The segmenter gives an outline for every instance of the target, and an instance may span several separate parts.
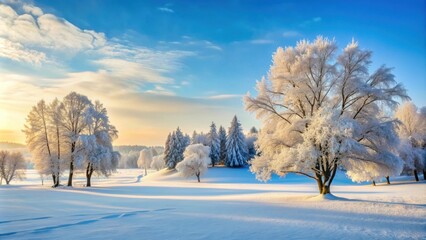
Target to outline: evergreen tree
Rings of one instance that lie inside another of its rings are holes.
[[[191,144],[191,137],[187,134],[185,134],[184,139],[184,145],[185,147],[183,148],[187,149],[185,148]]]
[[[191,144],[197,144],[198,142],[198,135],[196,131],[194,129],[191,139]]]
[[[227,138],[225,129],[221,126],[220,126],[218,134],[220,147],[219,153],[220,151],[219,158],[219,163],[221,164],[225,164],[226,154],[226,140]]]
[[[169,133],[165,143],[164,157],[164,161],[167,166],[168,166],[168,163],[170,159],[170,149],[172,137],[172,135],[173,134]]]
[[[189,136],[184,136],[179,127],[178,127],[176,131],[172,133],[171,138],[170,136],[169,144],[166,145],[166,149],[165,156],[166,166],[170,169],[174,169],[177,163],[183,160],[183,153],[185,150],[186,146],[188,146],[189,140]]]
[[[238,121],[235,115],[232,121],[231,125],[228,131],[228,135],[226,143],[226,147],[227,151],[225,164],[229,167],[242,167],[246,165],[248,156],[248,151],[244,135],[242,131],[241,125]]]
[[[258,132],[256,128],[254,127],[252,127],[246,137],[246,142],[248,149],[248,158],[249,160],[255,157],[257,153],[256,146],[255,148],[255,143],[258,137]]]
[[[220,142],[218,134],[216,128],[216,126],[213,121],[210,127],[210,131],[208,135],[208,141],[210,149],[210,153],[209,155],[211,159],[211,163],[214,168],[215,164],[219,162],[220,152]]]

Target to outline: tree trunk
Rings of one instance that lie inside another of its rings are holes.
[[[426,179],[426,169],[423,169],[423,177],[425,181]]]
[[[73,158],[72,161],[70,163],[70,170],[69,175],[68,182],[67,186],[72,186],[73,172],[74,167]]]
[[[387,185],[388,184],[390,184],[390,180],[389,176],[386,176]]]
[[[330,186],[324,184],[322,189],[321,192],[322,195],[329,194],[330,194]]]
[[[198,173],[196,174],[198,182],[200,182],[200,173]]]
[[[60,179],[59,175],[57,176],[56,177],[56,182],[54,186],[54,187],[58,187],[60,184]]]
[[[418,174],[416,168],[414,171],[415,180],[418,182],[419,180]]]
[[[75,147],[75,143],[72,143],[71,146],[71,153],[70,168],[69,173],[68,184],[66,185],[71,186],[72,186],[73,173],[74,167],[74,155]]]
[[[56,186],[57,180],[55,174],[52,174],[52,177],[53,183],[52,187],[55,187]]]
[[[145,177],[147,174],[147,170],[146,165],[144,169],[145,169]]]
[[[91,177],[93,173],[93,168],[92,164],[88,163],[88,165],[86,169],[86,178],[87,180],[86,187],[91,187]]]
[[[376,186],[376,184],[374,180],[372,182],[373,187],[374,186]]]

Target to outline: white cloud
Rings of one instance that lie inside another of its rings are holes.
[[[37,49],[53,49],[57,51],[69,51],[74,52],[83,50],[92,49],[105,45],[106,39],[104,34],[89,30],[82,30],[64,19],[59,18],[51,14],[45,14],[37,7],[26,5],[23,8],[28,12],[20,15],[12,8],[6,5],[0,5],[0,36],[14,42],[17,42],[29,47]]]
[[[166,7],[161,7],[157,8],[158,10],[163,12],[174,13],[174,10],[170,8]]]
[[[39,16],[43,15],[43,11],[39,8],[32,5],[26,4],[23,5],[23,10],[27,13],[31,14],[35,16]]]
[[[27,62],[36,64],[40,64],[40,63],[45,61],[46,59],[46,55],[42,52],[38,52],[38,51],[25,48],[22,44],[15,42],[10,41],[4,38],[0,37],[0,57],[11,59],[15,61],[22,62]]]
[[[208,96],[207,99],[212,99],[221,100],[225,99],[242,98],[243,96],[244,95],[234,94],[219,94],[221,95],[216,95]]]
[[[158,95],[173,96],[177,95],[174,92],[163,87],[158,85],[156,85],[154,89],[147,90],[146,93],[147,93]]]
[[[273,43],[273,41],[268,39],[253,39],[255,40],[251,40],[250,43],[255,44],[269,44]]]
[[[105,59],[96,60],[95,63],[101,66],[101,70],[102,68],[112,76],[119,79],[124,79],[127,81],[140,81],[141,83],[145,82],[158,83],[173,83],[172,79],[161,75],[157,70],[151,69],[143,64],[139,63],[116,58],[103,58]]]
[[[296,31],[286,31],[282,33],[282,35],[284,38],[288,38],[301,36],[301,33],[300,33]]]
[[[311,19],[305,21],[300,24],[301,27],[306,27],[312,24],[318,23],[322,21],[322,18],[320,17],[315,17]]]
[[[223,49],[218,45],[213,43],[213,42],[206,40],[198,40],[193,38],[189,36],[182,36],[180,40],[178,41],[169,41],[171,42],[160,41],[157,43],[162,44],[170,44],[177,45],[183,47],[201,47],[218,51],[222,51]]]

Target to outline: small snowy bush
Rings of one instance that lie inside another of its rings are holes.
[[[200,176],[207,170],[207,166],[212,162],[209,156],[210,152],[210,147],[199,144],[192,144],[187,147],[184,153],[184,157],[183,161],[179,162],[176,167],[177,171],[184,177],[190,177],[196,175],[198,182],[200,182]]]
[[[164,159],[164,155],[162,154],[160,155],[156,155],[158,156],[153,157],[150,167],[153,169],[157,170],[158,171],[166,167]]]

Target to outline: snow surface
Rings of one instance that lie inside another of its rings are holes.
[[[85,179],[81,176],[76,179],[74,188],[62,187],[55,189],[49,187],[51,180],[45,180],[46,185],[42,187],[38,174],[33,170],[27,171],[27,179],[21,183],[13,181],[11,186],[0,185],[0,239],[153,239],[352,239],[426,239],[426,182],[415,183],[410,177],[394,178],[391,186],[381,182],[375,187],[365,184],[356,184],[347,179],[343,173],[338,173],[331,190],[334,196],[318,196],[315,182],[301,176],[289,175],[284,179],[275,177],[267,184],[259,183],[247,169],[211,168],[201,179],[201,183],[196,183],[196,178],[184,179],[174,171],[166,170],[151,173],[142,178],[142,169],[119,170],[109,178],[94,177],[92,181],[93,188],[84,188]]]

